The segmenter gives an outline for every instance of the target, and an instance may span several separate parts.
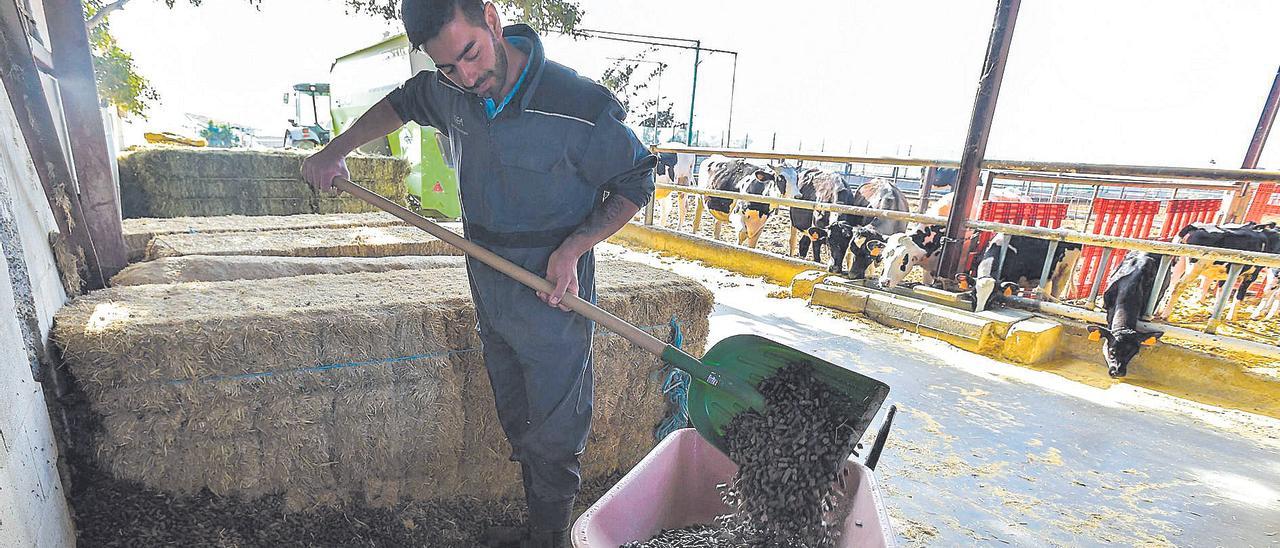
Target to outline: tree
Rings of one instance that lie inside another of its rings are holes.
[[[613,92],[630,118],[640,117],[636,125],[642,128],[655,128],[655,132],[663,128],[683,129],[687,124],[677,122],[673,110],[673,102],[661,95],[656,97],[646,92],[652,86],[656,86],[668,65],[647,60],[647,56],[657,49],[652,47],[631,59],[617,59],[614,64],[604,71],[600,79],[601,84]],[[640,65],[651,63],[657,65],[650,72],[638,72]],[[652,139],[657,140],[656,133]]]
[[[131,0],[85,0],[86,27],[89,33],[96,78],[100,96],[117,109],[121,116],[143,116],[151,104],[159,100],[159,95],[150,85],[146,78],[137,72],[130,54],[119,47],[109,30],[108,19],[111,13],[125,8]],[[526,22],[536,29],[573,33],[584,12],[575,0],[496,0],[497,5],[507,10],[514,19]],[[398,20],[400,0],[340,0],[352,12],[378,16],[391,20]],[[162,0],[170,9],[184,0]],[[260,6],[264,0],[243,0],[254,7]],[[185,0],[189,5],[200,6],[204,0]]]
[[[91,25],[88,30],[92,59],[99,96],[115,108],[121,117],[137,116],[145,118],[145,113],[151,104],[159,100],[159,95],[150,85],[147,79],[137,72],[131,54],[120,48],[110,31],[105,15],[122,6],[127,0],[120,0],[106,5],[103,0],[86,0],[85,7],[87,20]]]

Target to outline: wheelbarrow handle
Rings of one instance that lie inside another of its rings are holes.
[[[555,284],[517,265],[489,250],[400,205],[345,178],[338,177],[333,180],[335,187],[377,207],[461,250],[468,255],[538,291],[549,294],[554,292]],[[572,293],[566,293],[561,302],[570,309],[616,333],[655,356],[663,357],[669,345],[661,340]]]

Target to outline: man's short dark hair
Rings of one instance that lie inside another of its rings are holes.
[[[484,25],[484,0],[401,0],[401,18],[406,30],[407,36],[413,48],[417,49],[438,35],[443,27],[451,22],[459,9],[470,23],[477,25]]]

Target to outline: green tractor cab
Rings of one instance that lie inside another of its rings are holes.
[[[358,117],[419,71],[436,68],[428,56],[412,49],[406,36],[402,33],[334,60],[330,75],[333,90],[331,112],[335,132],[340,133],[350,126]],[[361,147],[362,152],[395,156],[407,160],[411,166],[411,173],[406,181],[408,200],[413,209],[424,216],[440,219],[458,219],[461,214],[454,160],[447,138],[433,128],[410,122],[385,138]]]
[[[294,117],[288,120],[290,127],[286,129],[283,142],[285,148],[313,149],[328,143],[332,135],[329,119],[320,118],[322,112],[328,113],[328,107],[321,111],[318,98],[323,98],[327,102],[330,95],[329,83],[301,83],[293,86],[293,91],[284,95],[284,103],[293,105]],[[309,103],[311,116],[305,117]]]

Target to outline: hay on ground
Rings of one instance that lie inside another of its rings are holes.
[[[461,267],[465,260],[460,256],[423,256],[361,257],[290,257],[268,256],[193,256],[169,257],[130,265],[111,278],[110,286],[133,286],[137,285],[267,279],[323,274],[347,274],[361,272],[380,272],[411,269],[418,270]]]
[[[384,257],[398,255],[458,255],[461,251],[415,227],[403,226],[387,226],[221,233],[172,234],[154,238],[149,245],[146,255],[147,260],[190,255],[258,255],[324,257]],[[445,225],[458,232],[462,231],[459,224]]]
[[[373,227],[403,225],[403,221],[385,212],[372,213],[310,214],[279,216],[249,216],[239,215],[192,217],[123,219],[124,240],[129,251],[131,261],[141,260],[145,255],[147,244],[156,236],[179,233],[210,233],[319,228],[338,228],[360,226]]]
[[[282,215],[371,211],[364,204],[330,198],[314,191],[301,177],[301,166],[308,153],[283,150],[253,149],[225,149],[152,146],[139,148],[122,155],[119,161],[123,213],[126,218],[222,215]],[[389,157],[357,154],[349,157],[347,163],[353,181],[404,205],[406,195],[405,180],[410,172],[410,165],[405,160]]]
[[[92,445],[99,465],[119,477],[171,492],[188,493],[200,489],[249,498],[283,492],[291,508],[335,504],[354,499],[376,506],[462,495],[492,500],[519,494],[518,466],[508,461],[509,449],[499,425],[481,354],[464,268],[443,268],[426,276],[413,271],[303,276],[280,279],[109,288],[77,299],[57,313],[53,338],[103,426]],[[653,446],[653,430],[664,414],[660,360],[600,329],[594,344],[596,391],[595,420],[584,460],[584,478],[591,479],[629,469]],[[684,331],[686,349],[700,355],[707,337],[712,294],[694,281],[646,266],[614,260],[600,261],[597,285],[600,305],[662,338],[670,335],[667,322],[674,315]]]

